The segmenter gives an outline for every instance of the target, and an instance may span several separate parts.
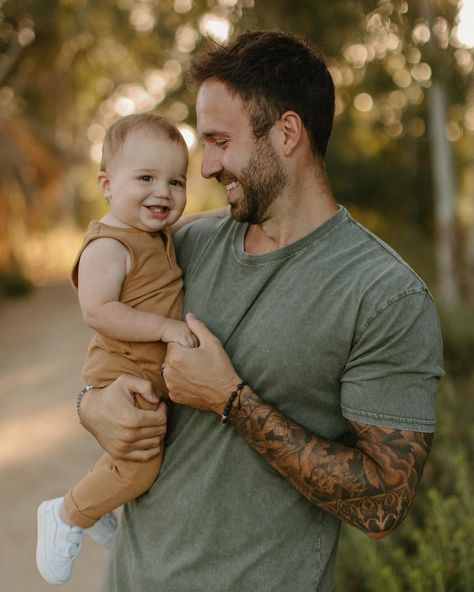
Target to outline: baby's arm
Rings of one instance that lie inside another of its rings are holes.
[[[169,228],[169,229],[172,234],[184,226],[202,218],[223,218],[229,215],[231,207],[227,206],[223,207],[194,213],[183,216]]]
[[[128,249],[119,241],[109,238],[101,238],[90,242],[82,253],[79,264],[78,285],[79,302],[85,322],[89,327],[106,336],[124,341],[141,342],[161,341],[178,343],[184,346],[193,347],[198,345],[198,341],[183,321],[174,320],[155,313],[137,310],[119,301],[123,281],[130,266],[130,257]]]

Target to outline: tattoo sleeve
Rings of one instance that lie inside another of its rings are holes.
[[[359,528],[376,539],[386,535],[403,520],[413,500],[431,444],[432,434],[408,431],[363,424],[349,421],[348,426],[356,441],[351,447],[320,437],[292,420],[265,402],[247,387],[242,395],[239,405],[233,406],[229,420],[251,446],[275,469],[303,495],[312,503],[346,522]]]

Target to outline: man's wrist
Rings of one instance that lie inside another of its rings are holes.
[[[240,401],[242,392],[245,387],[249,385],[244,381],[240,381],[236,386],[229,394],[221,415],[221,423],[224,424],[228,423],[229,416],[235,404],[240,409]]]
[[[239,426],[249,418],[249,414],[255,407],[265,403],[258,394],[257,395],[249,385],[245,385],[241,391],[239,399],[232,406],[229,416],[228,421],[233,427],[239,430]]]
[[[94,386],[90,384],[86,384],[82,390],[77,394],[75,403],[76,407],[76,411],[79,418],[80,420],[81,418],[81,413],[80,411],[81,405],[83,398],[87,393],[95,388]]]

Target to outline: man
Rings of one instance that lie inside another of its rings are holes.
[[[195,60],[190,72],[198,89],[196,106],[198,130],[204,145],[202,174],[226,186],[232,219],[202,220],[181,229],[175,240],[186,287],[185,305],[188,325],[200,341],[200,348],[186,349],[171,343],[163,371],[174,406],[168,422],[165,458],[160,476],[150,491],[126,508],[103,588],[108,592],[163,590],[167,592],[331,591],[340,520],[353,525],[375,538],[384,537],[403,520],[413,500],[430,447],[434,425],[434,400],[438,379],[442,374],[440,333],[435,307],[425,285],[392,250],[355,222],[335,201],[325,174],[324,155],[333,124],[334,86],[323,60],[302,41],[284,33],[252,32],[243,34],[226,47],[216,47]],[[157,452],[165,418],[132,408],[130,392],[154,400],[146,381],[124,376],[104,391],[85,394],[80,410],[83,423],[113,456],[146,460]]]

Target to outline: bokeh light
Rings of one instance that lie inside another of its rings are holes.
[[[369,112],[373,107],[373,100],[370,94],[366,93],[359,93],[354,99],[354,105],[356,109],[362,112]]]
[[[190,126],[186,124],[179,124],[178,128],[182,135],[190,151],[193,150],[197,143],[196,135],[194,129]]]
[[[229,37],[231,33],[231,25],[228,19],[220,17],[213,13],[206,13],[199,19],[199,30],[203,36],[208,36],[219,42],[225,42]]]
[[[467,47],[474,47],[474,0],[462,0],[461,6],[458,15],[458,24],[456,28],[456,35],[458,40]]]

